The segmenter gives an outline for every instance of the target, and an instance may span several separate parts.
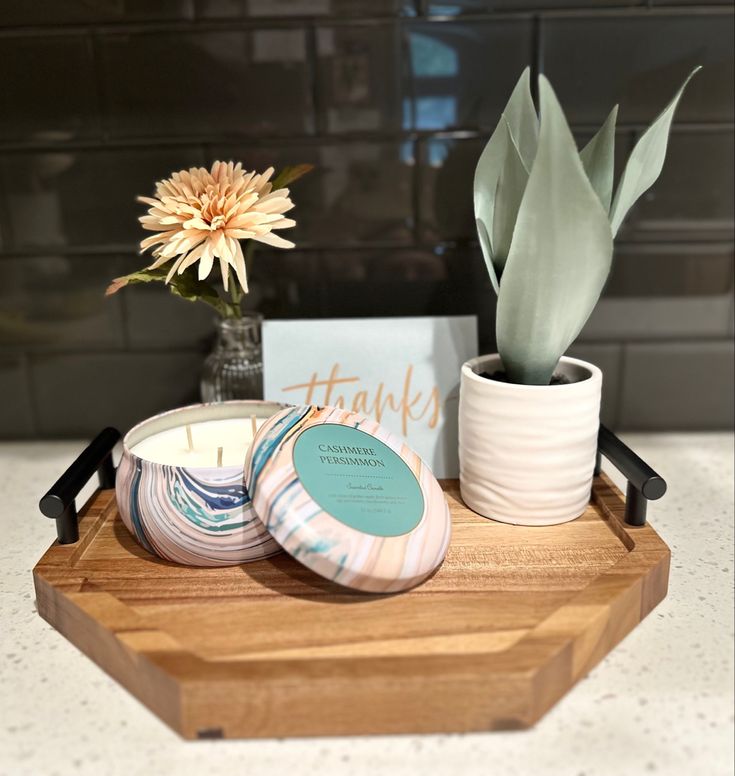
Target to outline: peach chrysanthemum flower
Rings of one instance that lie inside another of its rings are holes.
[[[198,277],[203,280],[210,275],[215,259],[219,260],[224,287],[228,290],[229,268],[233,268],[243,290],[247,292],[246,267],[239,239],[251,239],[280,248],[293,248],[295,244],[275,234],[272,230],[293,227],[296,221],[282,216],[293,207],[288,188],[273,190],[269,180],[275,170],[271,167],[261,174],[243,171],[241,163],[215,161],[210,171],[204,168],[193,168],[175,173],[170,178],[157,183],[155,197],[138,197],[140,201],[150,206],[148,213],[139,219],[144,229],[158,233],[143,240],[140,244],[142,252],[157,244],[153,254],[155,260],[148,269],[155,269],[173,260],[166,280],[167,284],[176,272],[180,274],[199,261]]]

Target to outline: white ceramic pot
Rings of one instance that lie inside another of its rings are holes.
[[[522,525],[551,525],[573,520],[584,512],[589,501],[596,454],[602,379],[602,373],[596,366],[574,358],[562,357],[556,373],[569,377],[570,383],[547,386],[531,386],[506,383],[481,377],[483,371],[490,374],[503,368],[499,355],[493,354],[471,359],[462,366],[459,411],[459,450],[461,495],[467,506],[481,515],[503,522]]]

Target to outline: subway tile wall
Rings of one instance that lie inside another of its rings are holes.
[[[678,111],[664,174],[631,214],[619,236],[615,264],[604,295],[571,353],[598,363],[605,372],[603,420],[621,429],[721,429],[733,425],[733,2],[668,0],[316,0],[39,0],[33,3],[4,3],[0,19],[0,270],[0,437],[86,437],[107,423],[126,428],[147,414],[197,398],[199,367],[214,333],[210,313],[154,287],[135,287],[107,300],[102,294],[109,279],[140,266],[136,195],[151,192],[154,181],[180,168],[232,157],[252,167],[312,162],[317,169],[294,186],[297,250],[259,252],[247,303],[272,318],[476,313],[482,350],[493,349],[495,302],[474,233],[471,187],[474,165],[523,66],[552,78],[580,144],[587,141],[615,102],[620,102],[617,167],[694,63],[704,64]]]

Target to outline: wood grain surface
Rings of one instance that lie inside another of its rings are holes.
[[[443,483],[452,514],[453,536],[445,563],[428,581],[406,593],[385,596],[356,593],[326,581],[284,554],[241,566],[210,569],[177,566],[149,555],[129,536],[117,513],[113,491],[99,491],[81,512],[79,543],[51,546],[33,571],[39,614],[186,739],[490,730],[531,726],[666,596],[670,552],[649,524],[636,529],[623,524],[624,503],[621,494],[604,475],[596,478],[591,506],[578,521],[551,527],[516,527],[483,519],[463,506],[455,480]]]

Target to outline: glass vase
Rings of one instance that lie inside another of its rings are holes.
[[[205,361],[200,385],[203,402],[213,402],[243,399],[262,399],[263,391],[261,330],[262,316],[255,313],[244,313],[241,318],[223,318],[218,320],[217,329],[217,339],[213,350]]]

